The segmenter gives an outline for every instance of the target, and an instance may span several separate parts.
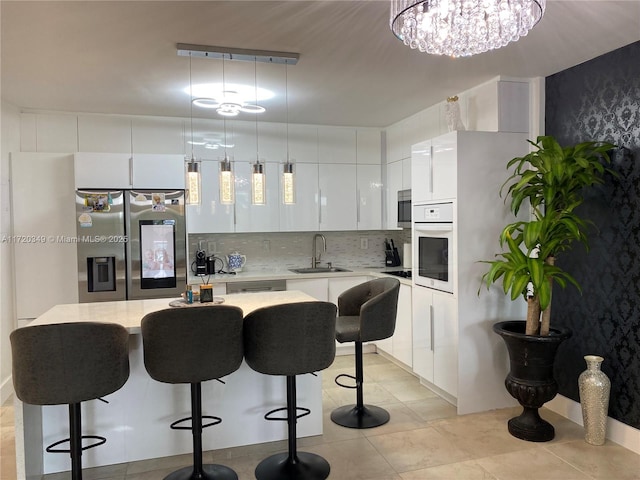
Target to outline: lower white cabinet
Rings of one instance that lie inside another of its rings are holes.
[[[386,339],[375,341],[376,348],[383,351],[408,367],[412,367],[413,361],[412,304],[412,287],[409,285],[401,284],[399,293],[396,320],[396,326],[393,336]]]
[[[300,279],[293,279],[285,281],[287,290],[296,290],[301,291],[321,301],[328,301],[329,282],[328,278],[304,278]]]
[[[413,371],[422,378],[453,397],[457,397],[458,371],[458,349],[457,302],[452,295],[417,286],[412,290],[413,356]]]
[[[397,311],[395,332],[391,338],[392,342],[392,354],[395,359],[412,368],[413,358],[412,321],[412,286],[401,284],[399,293]]]
[[[350,288],[367,281],[370,278],[366,276],[355,276],[351,277],[339,277],[329,278],[328,291],[328,301],[338,305],[338,297],[345,291]]]

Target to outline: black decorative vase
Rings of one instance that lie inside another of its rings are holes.
[[[494,332],[501,336],[505,342],[509,353],[510,363],[510,371],[505,380],[506,390],[523,406],[523,411],[520,415],[509,420],[508,429],[511,435],[526,441],[543,442],[553,440],[555,433],[554,427],[539,416],[538,409],[555,397],[558,391],[558,385],[553,375],[553,368],[556,354],[559,344],[571,336],[571,332],[567,329],[551,329],[549,336],[542,336],[524,335],[526,322],[522,321],[504,321],[493,325]]]

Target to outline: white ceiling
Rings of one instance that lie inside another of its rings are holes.
[[[468,58],[434,57],[411,50],[394,37],[388,26],[389,4],[388,0],[350,1],[82,1],[1,1],[1,84],[2,98],[25,109],[175,116],[190,116],[190,101],[182,89],[189,85],[189,57],[177,56],[176,43],[183,43],[300,53],[299,64],[287,67],[290,123],[303,123],[384,127],[497,75],[516,77],[547,76],[640,39],[640,1],[570,1],[548,0],[546,15],[527,37],[500,50]],[[284,121],[285,66],[258,63],[257,85],[277,91],[275,99],[262,103],[269,110],[259,118],[268,121]],[[192,58],[192,83],[222,80],[221,60]],[[225,61],[225,81],[254,83],[253,62]],[[213,117],[212,112],[194,109],[194,116]],[[253,119],[250,113],[238,119]]]

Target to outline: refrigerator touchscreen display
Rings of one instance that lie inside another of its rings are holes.
[[[140,220],[140,245],[141,271],[141,288],[174,288],[176,284],[175,253],[175,220]]]

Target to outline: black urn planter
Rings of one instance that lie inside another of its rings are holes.
[[[559,344],[571,336],[571,332],[567,329],[551,329],[549,336],[542,336],[524,335],[526,322],[522,321],[504,321],[493,325],[494,332],[501,336],[505,342],[509,353],[510,363],[510,371],[505,380],[506,390],[523,406],[523,411],[520,415],[509,420],[508,429],[511,435],[527,441],[542,442],[553,440],[555,433],[554,427],[539,416],[538,409],[555,397],[558,391],[558,385],[553,375],[553,368],[556,354]]]

